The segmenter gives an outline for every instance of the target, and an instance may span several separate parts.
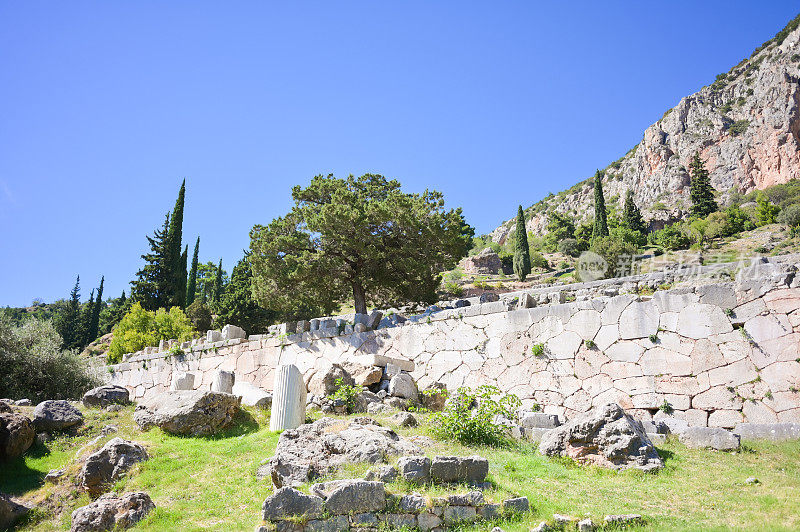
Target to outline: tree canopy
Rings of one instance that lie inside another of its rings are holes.
[[[357,312],[366,312],[367,303],[394,304],[435,301],[441,271],[450,270],[468,251],[474,231],[465,221],[460,209],[445,210],[441,192],[427,190],[421,194],[403,193],[399,182],[372,173],[358,177],[337,178],[332,175],[314,177],[308,187],[294,186],[292,195],[295,205],[287,215],[273,220],[268,226],[256,225],[251,232],[251,255],[254,295],[261,305],[284,313],[303,308],[319,308],[327,313],[351,299]]]
[[[693,216],[702,218],[713,212],[718,211],[718,206],[715,200],[714,193],[714,189],[711,184],[709,174],[700,158],[699,153],[695,153],[690,164],[691,170],[691,179],[690,198],[692,203],[690,211]]]
[[[513,259],[513,268],[515,273],[520,281],[524,281],[531,272],[531,263],[530,252],[525,221],[524,212],[520,204],[518,208],[515,235],[515,247]]]
[[[608,220],[602,185],[602,174],[598,169],[594,177],[594,189],[595,211],[594,224],[592,238],[593,239],[610,235],[609,234]]]

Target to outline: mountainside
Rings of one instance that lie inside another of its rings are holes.
[[[620,208],[628,189],[633,191],[635,200],[653,228],[660,228],[666,222],[683,217],[688,212],[690,176],[688,170],[690,158],[699,151],[722,202],[734,191],[744,193],[800,177],[800,15],[781,31],[727,73],[719,75],[714,83],[683,99],[657,122],[646,129],[642,141],[620,159],[605,168],[603,182],[607,206]],[[538,235],[545,233],[546,213],[552,209],[569,214],[577,220],[585,219],[593,207],[592,183],[590,179],[577,184],[570,189],[544,199],[526,210],[528,231]],[[492,240],[502,244],[513,230],[513,218],[490,233]]]

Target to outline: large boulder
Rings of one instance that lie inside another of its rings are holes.
[[[414,401],[418,400],[419,395],[417,387],[411,375],[407,373],[400,373],[393,376],[390,381],[388,391],[389,395],[405,399],[409,399]]]
[[[46,432],[61,431],[82,423],[83,419],[82,413],[74,406],[70,402],[63,400],[47,400],[38,404],[34,410],[34,417],[33,422],[36,432]]]
[[[171,391],[153,395],[139,404],[134,413],[134,420],[143,431],[156,426],[169,433],[182,435],[205,436],[213,434],[229,426],[240,407],[239,397],[229,394],[208,391],[195,390],[191,391]]]
[[[0,530],[10,529],[13,524],[24,514],[29,510],[26,506],[19,504],[14,501],[7,495],[0,493]]]
[[[232,394],[240,398],[243,405],[265,409],[269,409],[272,404],[272,394],[250,383],[236,381],[232,387]]]
[[[16,458],[20,456],[31,447],[35,439],[36,435],[33,425],[28,417],[21,414],[13,413],[0,413],[0,460],[7,459]]]
[[[317,496],[311,495],[306,495],[291,487],[284,487],[275,491],[273,494],[266,498],[262,506],[263,520],[274,520],[290,518],[298,518],[313,519],[321,516],[323,512],[323,499]]]
[[[296,429],[286,430],[280,436],[275,454],[259,472],[259,476],[269,476],[276,487],[296,486],[327,474],[342,464],[363,462],[376,464],[385,462],[389,455],[402,455],[419,454],[420,450],[416,445],[400,437],[391,429],[381,426],[369,418],[356,418],[351,421],[337,421],[331,418],[323,418],[313,423],[302,425]]]
[[[121,495],[109,493],[102,496],[88,505],[75,510],[72,514],[72,521],[71,532],[81,532],[118,530],[130,528],[140,521],[151,511],[156,508],[149,495],[143,492],[131,492]]]
[[[332,364],[332,365],[316,371],[311,377],[308,383],[308,392],[317,397],[324,397],[333,394],[338,388],[337,380],[344,384],[352,386],[356,383],[349,372],[339,364]]]
[[[640,422],[631,417],[618,404],[607,404],[575,417],[566,424],[548,431],[542,438],[539,445],[540,452],[548,456],[567,456],[577,460],[615,469],[637,468],[647,471],[664,467],[662,461]]]
[[[88,457],[78,476],[79,485],[92,496],[99,496],[107,486],[117,480],[136,463],[147,460],[148,456],[145,449],[141,444],[116,437],[109,441],[99,450]]]
[[[383,482],[362,480],[363,479],[346,479],[344,480],[336,480],[312,486],[312,492],[323,497],[325,501],[325,509],[329,514],[338,515],[352,513],[362,513],[383,511],[386,506],[386,495]]]
[[[482,483],[488,473],[489,464],[487,459],[476,455],[467,457],[447,456],[437,456],[431,462],[430,472],[431,480],[435,483],[448,483],[457,482]]]
[[[104,407],[113,404],[126,404],[130,402],[128,390],[122,386],[114,385],[104,385],[92,389],[86,392],[82,399],[83,405],[87,407]]]

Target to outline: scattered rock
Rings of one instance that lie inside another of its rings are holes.
[[[385,483],[390,483],[395,481],[399,475],[399,471],[396,467],[387,465],[372,469],[368,471],[364,478],[365,480],[374,481],[379,481]]]
[[[754,484],[758,484],[761,482],[755,477],[748,477],[745,481],[746,484],[750,485]]]
[[[638,524],[644,524],[641,515],[637,514],[621,514],[619,515],[606,515],[603,522],[607,525],[615,525]]]
[[[485,293],[481,295],[479,299],[480,303],[486,303],[499,301],[499,295],[494,293]]]
[[[370,418],[355,418],[348,423],[328,418],[323,418],[313,423],[302,425],[296,429],[286,430],[281,435],[274,455],[264,467],[264,474],[268,474],[276,487],[295,486],[326,474],[343,464],[362,462],[377,464],[384,462],[388,456],[416,454],[420,452],[418,447],[399,436],[389,428],[383,427]]]
[[[143,431],[156,426],[167,432],[174,434],[197,436],[211,435],[229,426],[239,408],[239,398],[233,395],[215,392],[195,390],[196,391],[171,391],[153,395],[147,400],[140,402],[134,413],[134,420]]]
[[[35,440],[36,434],[33,425],[28,417],[21,414],[6,412],[0,414],[0,460],[16,458],[25,453],[31,446]]]
[[[318,496],[306,495],[291,487],[284,487],[279,489],[273,494],[266,498],[262,506],[263,520],[280,519],[291,517],[316,518],[322,516],[324,500]]]
[[[145,449],[141,444],[116,437],[107,442],[100,450],[88,456],[78,476],[79,485],[92,496],[99,496],[107,486],[117,480],[136,463],[147,460],[148,456]]]
[[[424,484],[430,482],[431,463],[431,459],[425,456],[412,456],[410,457],[403,457],[398,460],[397,466],[403,479],[411,483]]]
[[[541,438],[539,451],[548,456],[567,456],[577,460],[617,469],[637,468],[647,471],[663,467],[663,463],[652,443],[647,436],[641,423],[630,416],[618,404],[607,404],[575,417],[566,424],[551,430]]]
[[[10,403],[6,400],[0,400],[0,413],[13,413],[13,410]]]
[[[560,514],[553,514],[553,520],[556,526],[562,528],[571,527],[571,525],[576,524],[578,520],[576,517],[568,515]]]
[[[545,522],[543,521],[536,526],[537,527],[531,528],[531,532],[548,532],[553,529]]]
[[[341,380],[342,384],[353,386],[355,382],[349,373],[340,364],[333,364],[326,368],[316,371],[311,377],[308,383],[308,392],[316,396],[324,397],[335,393],[338,388],[337,380]]]
[[[46,432],[61,431],[82,423],[84,417],[79,410],[69,402],[64,400],[49,400],[41,402],[37,405],[33,413],[34,417],[33,422],[34,427],[37,432]]]
[[[366,387],[378,383],[381,379],[383,375],[383,370],[379,367],[372,367],[364,370],[357,375],[354,380],[356,385]]]
[[[118,530],[130,528],[140,521],[151,511],[156,508],[149,495],[143,492],[131,492],[121,496],[111,493],[102,496],[90,504],[76,510],[72,514],[72,523],[71,532],[83,532],[113,530]]]
[[[529,501],[527,497],[518,497],[509,499],[503,501],[502,505],[503,507],[503,511],[507,513],[521,513],[528,512],[530,508]]]
[[[579,532],[595,532],[595,527],[590,517],[585,519],[581,520],[577,523],[577,527]]]
[[[33,402],[29,399],[25,398],[15,401],[14,404],[16,406],[31,406]]]
[[[232,389],[232,394],[241,398],[241,404],[252,407],[268,409],[272,406],[272,394],[250,383],[244,382],[234,382]]]
[[[391,378],[388,391],[389,395],[403,399],[409,399],[414,401],[418,400],[419,395],[415,382],[409,373],[399,373]]]
[[[408,407],[406,400],[398,397],[389,397],[384,400],[384,405],[390,408],[398,410],[406,410]]]
[[[431,480],[436,483],[445,483],[462,482],[479,483],[484,481],[488,471],[488,460],[479,456],[460,457],[450,456],[437,456],[431,462],[430,472]]]
[[[721,428],[699,427],[689,427],[679,435],[679,441],[690,448],[708,448],[726,451],[737,450],[740,446],[740,436]]]
[[[112,404],[105,407],[105,411],[112,412],[117,412],[122,411],[124,407],[122,405],[118,404]]]
[[[7,495],[0,493],[0,529],[10,529],[13,524],[30,509],[25,506],[17,503]]]
[[[393,422],[402,427],[416,427],[418,424],[416,417],[412,414],[408,412],[399,412],[390,418]]]
[[[51,470],[45,475],[44,480],[51,483],[55,484],[64,476],[65,472],[59,468]]]
[[[105,407],[112,404],[117,404],[122,405],[130,402],[128,390],[122,386],[114,385],[104,385],[92,389],[86,392],[82,399],[83,405],[87,407]]]

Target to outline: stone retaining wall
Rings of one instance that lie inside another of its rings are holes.
[[[660,290],[647,297],[628,294],[595,297],[578,301],[509,310],[509,300],[434,312],[394,327],[336,336],[336,332],[315,331],[292,335],[252,336],[186,346],[186,355],[172,356],[168,353],[137,354],[110,368],[109,381],[127,387],[135,398],[168,389],[177,372],[195,372],[194,388],[208,389],[217,370],[234,371],[237,379],[271,390],[277,364],[295,363],[308,378],[312,372],[333,363],[347,362],[381,366],[394,359],[416,379],[420,389],[438,380],[451,389],[490,383],[519,396],[527,407],[537,402],[545,412],[568,417],[602,404],[615,401],[644,420],[659,416],[659,408],[674,410],[673,415],[687,420],[691,425],[733,427],[738,423],[800,422],[800,290],[793,269],[765,263],[740,270],[734,282]],[[518,305],[537,304],[524,296]]]

